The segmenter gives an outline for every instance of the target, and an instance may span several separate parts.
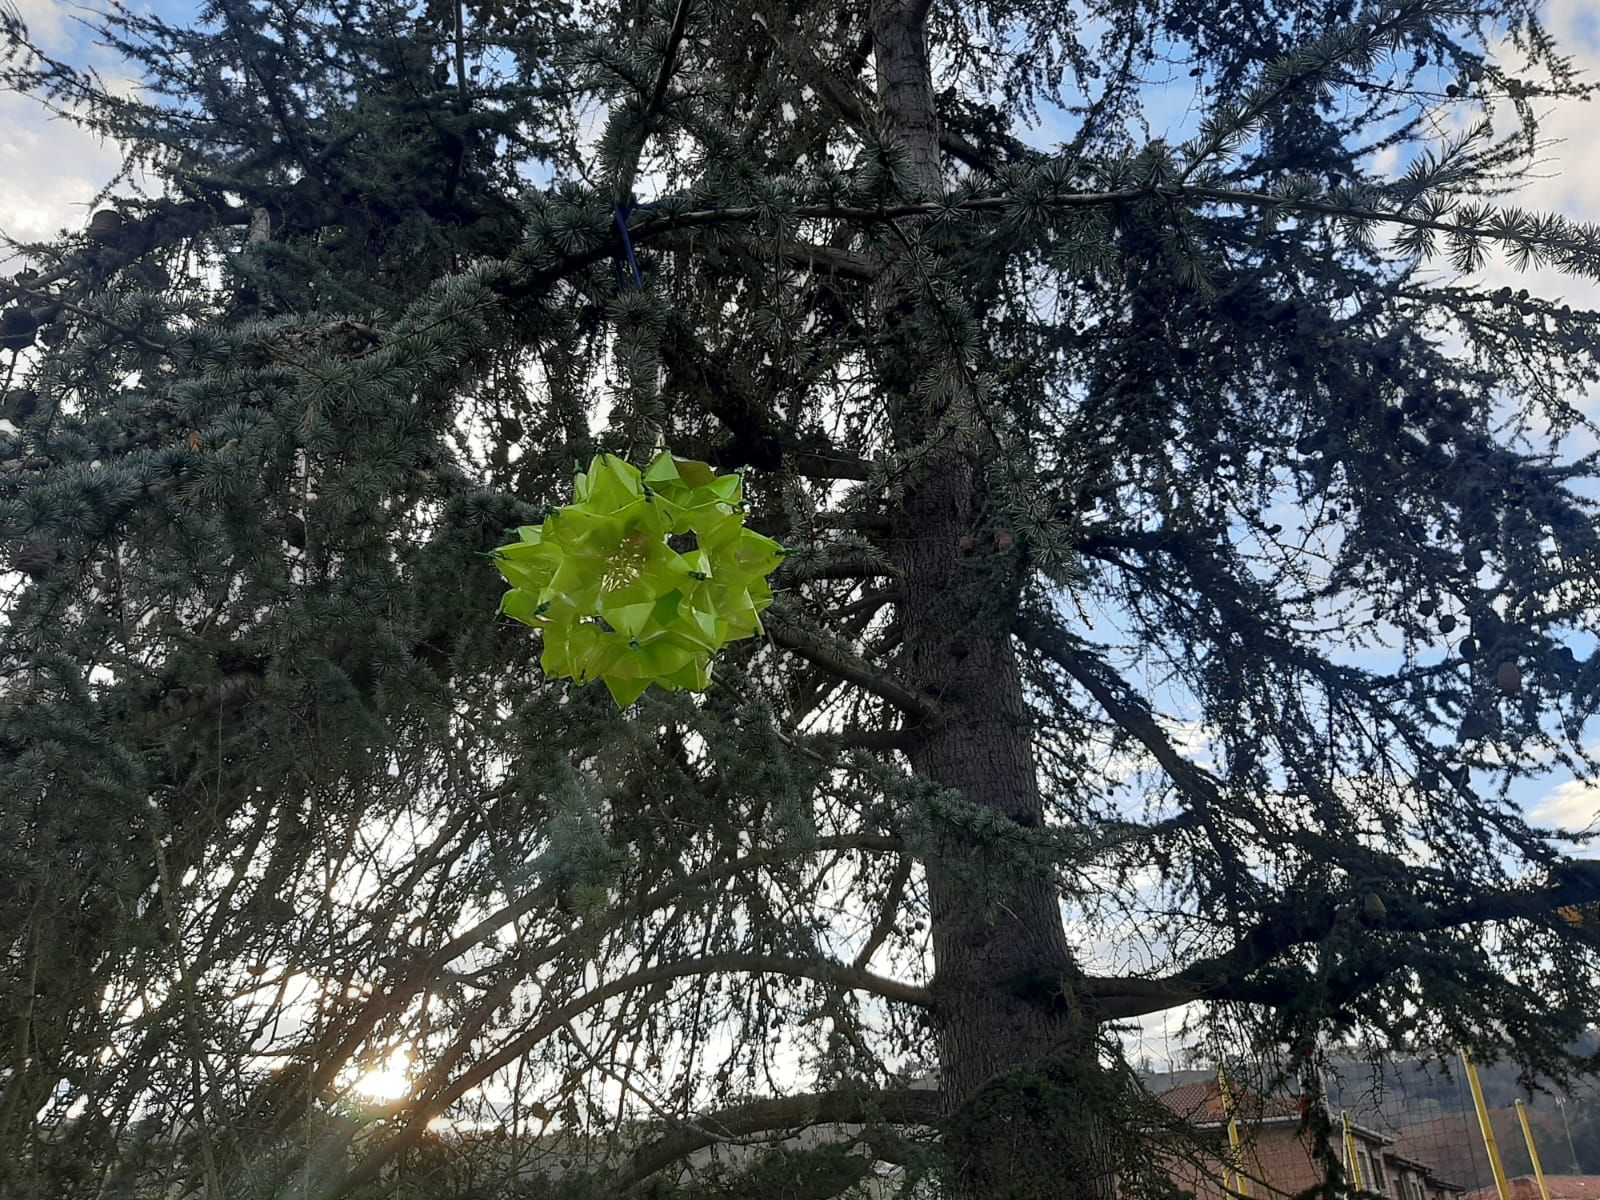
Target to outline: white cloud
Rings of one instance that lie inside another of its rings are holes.
[[[1534,822],[1575,830],[1587,830],[1593,828],[1600,817],[1600,783],[1570,780],[1559,785],[1531,808],[1529,815]]]
[[[61,0],[7,0],[7,5],[21,17],[33,40],[45,51],[54,53],[69,49],[76,40],[75,34],[82,30],[74,18],[73,6]]]
[[[49,113],[29,97],[9,94],[0,97],[0,228],[7,235],[22,242],[48,240],[62,229],[82,227],[91,198],[115,176],[122,158],[117,147]]]
[[[0,93],[0,233],[21,242],[52,241],[63,229],[80,230],[87,221],[91,200],[118,175],[123,161],[120,147],[51,112],[34,97],[17,93]],[[103,44],[95,44],[87,20],[93,21],[98,2],[79,4],[63,0],[0,0],[0,4],[20,15],[33,42],[47,54],[80,67],[94,66],[104,86],[114,95],[129,98],[140,87],[118,56]],[[21,264],[0,262],[0,270],[13,270]],[[127,194],[133,190],[124,183],[116,191]]]
[[[1503,201],[1531,211],[1557,213],[1579,221],[1600,221],[1600,157],[1593,153],[1596,122],[1600,115],[1594,102],[1562,100],[1540,106],[1540,142],[1548,144],[1526,184]],[[1600,47],[1593,32],[1593,0],[1553,0],[1541,16],[1562,50],[1571,56],[1573,64],[1590,82],[1600,75]],[[1519,272],[1497,255],[1477,278],[1486,286],[1526,287],[1535,294],[1587,307],[1600,306],[1600,284],[1576,279],[1549,268]],[[1518,57],[1510,45],[1502,45],[1494,58],[1515,71]]]

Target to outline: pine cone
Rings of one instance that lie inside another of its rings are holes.
[[[14,569],[34,579],[46,578],[54,569],[59,559],[59,553],[54,543],[44,540],[36,539],[24,542],[16,547],[12,555],[11,564]]]
[[[1500,664],[1496,674],[1496,681],[1502,693],[1509,695],[1514,695],[1520,692],[1522,684],[1522,672],[1518,664],[1513,661],[1507,661]]]
[[[88,235],[92,240],[105,244],[113,243],[117,240],[124,227],[124,219],[120,212],[112,209],[103,209],[93,214],[88,229]]]
[[[16,351],[28,348],[33,344],[38,323],[31,311],[23,306],[15,306],[0,312],[0,348]]]
[[[0,401],[0,417],[15,424],[20,424],[32,416],[37,409],[38,396],[34,391],[27,389],[14,389],[4,393]]]

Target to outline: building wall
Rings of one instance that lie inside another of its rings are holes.
[[[1247,1189],[1253,1200],[1284,1200],[1326,1181],[1322,1165],[1316,1158],[1311,1137],[1295,1124],[1286,1123],[1241,1130]],[[1353,1133],[1365,1187],[1394,1200],[1459,1200],[1459,1189],[1446,1188],[1422,1169],[1392,1160],[1380,1142],[1359,1133]],[[1234,1200],[1229,1188],[1233,1167],[1224,1129],[1208,1137],[1191,1157],[1169,1159],[1168,1174],[1184,1191],[1192,1191],[1198,1200]]]
[[[1296,1125],[1284,1124],[1242,1130],[1242,1149],[1247,1188],[1252,1198],[1267,1200],[1292,1196],[1322,1181],[1323,1175],[1312,1153],[1309,1137],[1302,1138]],[[1171,1159],[1168,1170],[1175,1183],[1186,1191],[1192,1191],[1198,1200],[1229,1200],[1232,1194],[1227,1187],[1233,1167],[1225,1130],[1206,1140],[1190,1160]]]

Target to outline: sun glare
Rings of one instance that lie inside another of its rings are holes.
[[[386,1064],[363,1075],[355,1084],[355,1090],[362,1095],[375,1100],[390,1101],[400,1099],[408,1094],[410,1087],[408,1072],[410,1064],[408,1052],[402,1048],[396,1048],[390,1054]]]

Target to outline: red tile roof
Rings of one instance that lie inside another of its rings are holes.
[[[1229,1111],[1219,1085],[1212,1080],[1183,1085],[1162,1093],[1156,1098],[1177,1117],[1193,1124],[1223,1123],[1234,1115],[1243,1123],[1255,1123],[1292,1118],[1298,1120],[1300,1113],[1298,1102],[1289,1099],[1265,1097],[1238,1090],[1233,1093],[1233,1111]]]
[[[1545,1182],[1551,1200],[1600,1200],[1600,1175],[1560,1175],[1546,1174]],[[1541,1200],[1538,1184],[1533,1175],[1523,1175],[1509,1180],[1512,1200]],[[1496,1189],[1491,1186],[1469,1194],[1462,1200],[1498,1200]]]

